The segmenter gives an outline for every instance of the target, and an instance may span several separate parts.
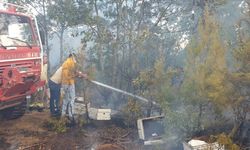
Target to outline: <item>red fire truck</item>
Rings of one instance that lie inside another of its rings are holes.
[[[45,85],[45,81],[41,80],[41,75],[43,64],[43,52],[41,40],[38,29],[36,18],[28,13],[22,13],[18,12],[16,8],[20,7],[13,4],[5,3],[4,4],[0,3],[4,9],[5,6],[7,8],[4,10],[0,10],[0,111],[1,115],[5,116],[9,118],[16,118],[24,114],[25,110],[26,110],[27,102],[34,93],[41,89]]]

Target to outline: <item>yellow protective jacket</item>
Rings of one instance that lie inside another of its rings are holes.
[[[70,57],[63,63],[62,68],[62,84],[70,85],[74,84],[74,79],[76,75],[76,64],[73,59],[74,58]]]

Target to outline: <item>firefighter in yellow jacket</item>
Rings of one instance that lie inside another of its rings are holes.
[[[74,110],[75,92],[75,77],[80,77],[87,78],[87,75],[80,72],[76,70],[76,58],[75,54],[70,54],[69,56],[63,64],[62,67],[62,83],[61,81],[63,92],[64,92],[62,110],[62,116],[63,118],[66,114],[66,111],[68,111],[69,119],[72,121],[74,121]]]

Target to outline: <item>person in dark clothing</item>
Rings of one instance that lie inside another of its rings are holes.
[[[59,105],[60,97],[61,93],[60,93],[62,78],[62,67],[60,67],[53,75],[49,80],[48,83],[49,83],[50,93],[50,111],[52,116],[60,116],[60,110]]]

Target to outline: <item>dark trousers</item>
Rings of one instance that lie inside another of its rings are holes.
[[[57,84],[54,82],[50,80],[49,80],[50,96],[50,111],[52,115],[56,115],[56,114],[60,113],[59,106],[60,94],[61,84]]]

